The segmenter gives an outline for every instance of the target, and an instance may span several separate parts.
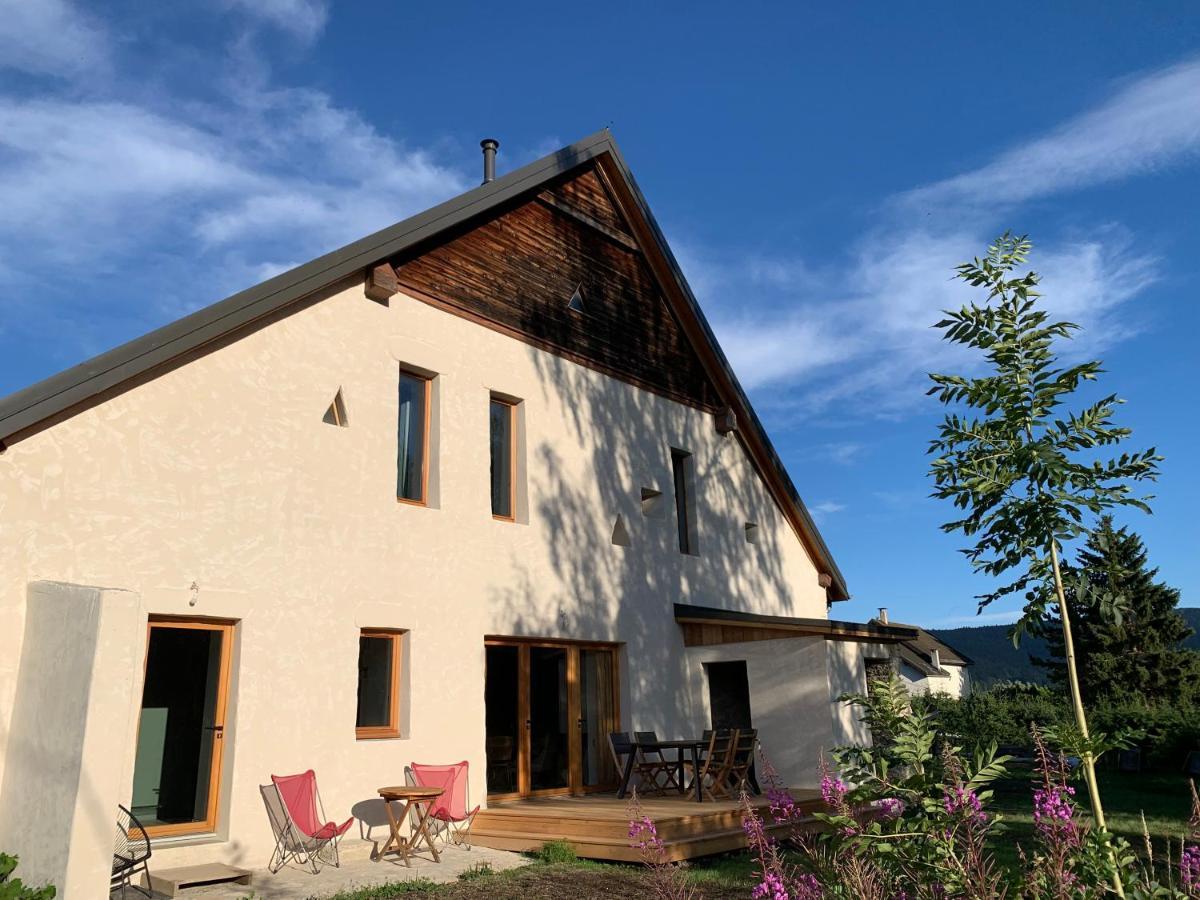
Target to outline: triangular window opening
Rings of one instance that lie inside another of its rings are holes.
[[[631,544],[630,535],[621,515],[617,515],[614,525],[611,540],[614,545],[628,548]]]
[[[348,427],[348,420],[341,388],[339,388],[332,402],[325,413],[322,420],[324,423],[340,427]]]
[[[582,284],[578,284],[568,303],[568,309],[578,313],[585,313],[585,308],[582,290]]]

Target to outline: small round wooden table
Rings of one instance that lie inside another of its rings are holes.
[[[384,801],[390,827],[390,837],[375,858],[380,860],[386,853],[400,853],[407,867],[411,866],[409,856],[419,851],[422,841],[429,850],[435,862],[441,862],[426,825],[433,804],[443,793],[443,789],[434,787],[392,786],[379,788],[378,793]],[[414,811],[416,819],[411,835],[407,838],[400,836],[400,828],[407,817],[410,809]],[[405,804],[397,817],[394,811],[393,802]]]

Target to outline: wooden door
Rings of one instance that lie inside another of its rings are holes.
[[[233,624],[214,620],[152,619],[148,627],[143,694],[135,760],[133,810],[152,838],[211,832],[216,830],[226,732]]]

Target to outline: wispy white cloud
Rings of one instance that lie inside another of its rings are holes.
[[[971,204],[1014,203],[1149,172],[1200,151],[1200,60],[1192,60],[1132,80],[1101,105],[1069,120],[1049,133],[1014,147],[979,169],[910,192],[900,199],[907,204],[920,207]]]
[[[1021,610],[986,611],[976,615],[947,617],[927,623],[924,627],[931,628],[947,628],[980,626],[1015,623],[1022,615]]]
[[[843,504],[832,501],[822,501],[809,507],[810,511],[816,514],[826,516],[841,512],[847,507]]]
[[[245,37],[213,65],[239,77],[213,78],[217,96],[156,95],[121,84],[120,65],[115,65],[114,84],[102,93],[43,90],[34,98],[0,86],[0,191],[6,210],[0,221],[0,285],[19,286],[12,294],[25,297],[49,264],[60,264],[66,247],[73,265],[87,268],[94,286],[108,273],[121,272],[122,292],[109,295],[110,312],[141,319],[138,328],[210,301],[393,222],[469,187],[466,175],[439,162],[430,152],[382,133],[320,91],[275,85],[262,65],[245,63],[252,51]],[[79,10],[58,3],[67,35],[92,26]],[[39,316],[39,321],[80,314],[73,300],[65,299]],[[125,299],[142,288],[155,299],[135,308]],[[88,310],[105,302],[94,289]],[[205,278],[194,278],[195,267],[203,266]]]
[[[836,405],[841,418],[905,415],[922,401],[926,372],[965,363],[960,351],[944,342],[930,327],[942,309],[959,306],[971,297],[970,289],[951,278],[954,265],[981,250],[1017,204],[1039,197],[1147,173],[1192,156],[1200,145],[1200,61],[1193,61],[1132,79],[1095,108],[1002,153],[981,168],[898,195],[883,205],[878,226],[861,237],[846,258],[816,265],[801,257],[750,255],[736,260],[690,246],[680,255],[738,375],[762,405],[781,417],[808,418]],[[1085,234],[1040,243],[1035,251],[1048,309],[1084,327],[1071,349],[1078,354],[1100,352],[1136,332],[1143,324],[1129,302],[1160,278],[1161,261],[1118,224],[1102,223]]]
[[[64,0],[0,0],[0,69],[11,68],[38,75],[72,78],[107,67],[111,50],[110,36],[102,24],[92,16],[79,10]]]
[[[224,0],[227,7],[236,9],[249,16],[291,34],[305,42],[313,41],[323,30],[328,20],[329,9],[326,0]]]

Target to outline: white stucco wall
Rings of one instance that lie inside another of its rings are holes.
[[[886,645],[840,641],[829,641],[827,659],[830,691],[827,703],[831,711],[834,746],[841,746],[854,744],[867,745],[871,743],[870,731],[862,721],[860,711],[837,698],[849,694],[867,694],[866,663],[867,659],[886,659],[894,657],[894,651]]]
[[[689,733],[698,734],[712,724],[705,663],[746,661],[752,716],[762,749],[784,784],[796,787],[813,787],[819,783],[818,760],[835,745],[829,705],[830,692],[826,640],[814,637],[748,642],[688,648],[686,653],[694,711]]]
[[[949,664],[943,661],[940,666],[950,676],[945,678],[930,678],[909,666],[902,666],[900,670],[901,679],[910,693],[917,694],[938,693],[960,698],[967,696],[970,692],[969,668],[965,666]]]
[[[380,785],[398,782],[409,761],[472,760],[472,796],[484,797],[483,635],[531,635],[624,642],[623,709],[626,724],[649,721],[663,733],[682,733],[699,721],[692,674],[671,609],[676,601],[811,618],[826,615],[816,568],[753,471],[736,438],[718,436],[710,417],[399,295],[387,306],[369,301],[355,282],[300,311],[11,446],[0,458],[0,767],[6,763],[30,583],[44,579],[125,589],[141,596],[142,612],[237,619],[221,821],[215,843],[157,846],[159,865],[214,860],[262,866],[272,845],[257,786],[275,775],[315,767],[328,814],[343,818]],[[405,739],[356,742],[354,731],[358,629],[365,626],[409,629]],[[436,372],[436,509],[395,501],[397,374],[400,363]],[[494,521],[489,513],[488,391],[523,398],[526,525]],[[678,553],[673,508],[650,520],[640,512],[642,486],[671,493],[670,447],[692,451],[696,472],[698,557]],[[350,427],[323,425],[321,417],[340,386]],[[144,618],[126,634],[139,672],[145,649]],[[129,784],[132,738],[109,762]],[[631,547],[614,547],[609,536],[619,513],[631,534]],[[758,523],[759,543],[745,542],[744,523]],[[805,655],[796,676],[818,664]],[[100,679],[127,675],[115,667]]]
[[[133,760],[126,751],[134,738],[141,680],[139,646],[129,637],[144,629],[145,618],[135,594],[94,587],[41,582],[29,585],[23,639],[26,651],[20,660],[15,704],[5,724],[7,763],[0,789],[0,848],[19,854],[19,875],[27,885],[54,884],[64,898],[98,896],[97,886],[106,884],[111,868],[116,805],[125,800]]]

